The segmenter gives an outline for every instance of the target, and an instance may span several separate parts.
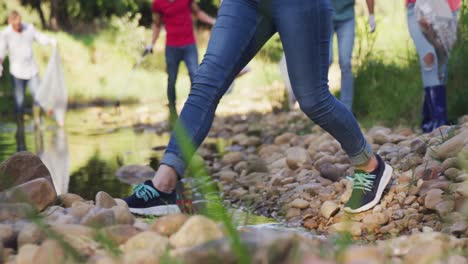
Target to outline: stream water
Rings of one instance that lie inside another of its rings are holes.
[[[169,133],[156,133],[152,128],[140,129],[134,129],[132,118],[139,118],[138,113],[141,109],[127,108],[125,115],[116,115],[113,108],[88,108],[84,109],[69,111],[65,128],[61,129],[46,120],[40,129],[35,129],[31,121],[26,121],[23,141],[28,151],[37,154],[50,170],[58,194],[70,192],[78,194],[86,199],[93,199],[98,191],[104,191],[115,197],[123,197],[129,195],[132,191],[132,186],[121,181],[116,176],[116,172],[121,166],[133,164],[147,165],[152,163],[157,164],[169,139]],[[267,217],[255,215],[243,209],[230,208],[229,212],[232,216],[233,220],[240,228],[271,229],[297,233],[309,237],[315,235],[300,227],[287,225]],[[17,142],[15,138],[16,124],[9,122],[0,123],[0,163],[16,152],[17,148]]]

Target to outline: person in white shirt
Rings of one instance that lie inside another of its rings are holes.
[[[33,94],[35,90],[39,85],[38,68],[33,55],[33,43],[36,42],[43,45],[47,45],[56,46],[56,40],[37,31],[32,24],[26,24],[22,22],[20,14],[16,11],[13,11],[9,14],[8,21],[9,26],[0,33],[0,76],[2,75],[3,67],[1,66],[7,53],[8,53],[10,61],[10,72],[14,79],[15,97],[16,105],[18,113],[23,113],[24,93],[27,84]]]
[[[23,122],[25,89],[28,85],[32,94],[38,89],[40,81],[38,67],[34,59],[33,52],[33,43],[36,42],[43,45],[49,45],[55,47],[57,43],[55,39],[47,36],[37,31],[32,24],[23,23],[20,14],[16,11],[11,11],[8,17],[8,27],[0,33],[0,78],[4,70],[2,64],[7,53],[8,53],[10,65],[10,72],[13,78],[16,112],[18,125]],[[24,150],[26,146],[18,146],[18,150]]]

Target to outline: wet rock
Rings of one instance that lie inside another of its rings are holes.
[[[453,157],[445,160],[442,164],[442,171],[445,171],[450,168],[459,168],[458,159],[457,157]]]
[[[65,263],[67,262],[67,258],[65,253],[61,245],[55,240],[45,240],[37,250],[36,253],[33,258],[35,263],[42,264],[42,263],[57,264]]]
[[[285,217],[286,219],[290,219],[301,215],[301,209],[292,207],[293,208],[289,208],[286,212],[286,216]]]
[[[0,224],[0,244],[1,244],[5,247],[13,247],[16,241],[16,235],[14,231],[12,226],[5,224]]]
[[[320,211],[323,217],[324,217],[327,219],[336,214],[339,210],[339,206],[335,203],[331,201],[325,201],[322,205],[320,209]]]
[[[455,181],[455,180],[458,176],[462,174],[463,173],[459,170],[455,168],[450,168],[446,170],[445,170],[444,174],[446,178],[450,180]]]
[[[434,210],[436,209],[436,205],[442,202],[443,200],[443,196],[442,198],[443,191],[439,189],[433,189],[428,191],[424,200],[424,206],[428,209]]]
[[[286,152],[286,162],[289,168],[293,169],[294,170],[301,167],[308,161],[309,161],[309,156],[308,152],[304,148],[298,147],[291,147],[293,148],[289,148]]]
[[[26,244],[26,245],[20,247],[16,259],[16,264],[31,264],[38,263],[35,257],[36,254],[39,249],[39,246],[30,244]]]
[[[309,207],[309,202],[306,201],[302,199],[298,198],[296,199],[292,202],[289,204],[291,208],[292,207],[302,209],[304,209],[308,207]]]
[[[73,216],[79,219],[81,219],[87,215],[94,207],[94,206],[84,202],[78,201],[73,203],[72,207],[67,209],[68,213]]]
[[[464,146],[468,144],[468,130],[466,130],[446,141],[440,145],[435,147],[432,149],[430,155],[440,159],[446,160],[445,159],[453,157],[456,157],[461,150],[462,150]]]
[[[10,202],[24,202],[29,203],[34,206],[37,210],[41,211],[47,207],[51,205],[55,204],[57,197],[54,187],[50,181],[44,178],[39,178],[14,187],[5,192],[5,201]]]
[[[435,210],[440,216],[444,216],[453,211],[454,207],[454,201],[450,200],[445,200],[439,203],[435,206]]]
[[[252,155],[248,157],[247,166],[247,171],[248,173],[257,172],[267,172],[269,171],[267,165],[264,161],[257,157]]]
[[[430,160],[432,161],[425,162],[417,167],[415,170],[415,174],[414,174],[416,179],[430,180],[437,179],[439,175],[442,171],[442,167],[440,163],[434,160]]]
[[[66,208],[67,208],[71,207],[73,203],[78,201],[83,202],[84,200],[81,196],[71,193],[66,193],[58,196],[58,204],[63,207]]]
[[[128,208],[128,204],[122,199],[118,198],[114,198],[115,203],[116,201],[117,206],[122,206],[120,207]]]
[[[314,219],[310,218],[306,220],[305,220],[303,224],[304,227],[308,229],[313,230],[317,229],[319,225]]]
[[[464,234],[467,229],[468,231],[468,224],[467,219],[460,219],[451,225],[450,230],[451,233],[455,235],[459,235]]]
[[[287,132],[287,133],[282,134],[275,138],[274,142],[276,145],[289,144],[289,142],[293,140],[296,136],[297,137],[295,134]]]
[[[320,165],[319,170],[321,174],[321,176],[325,178],[335,182],[341,180],[345,175],[346,171],[345,167],[341,167],[337,165],[329,163],[324,163],[326,164]]]
[[[230,170],[224,170],[218,173],[218,178],[219,176],[220,181],[227,183],[231,183],[235,181],[235,180],[238,176],[239,175],[235,172]]]
[[[349,233],[353,236],[360,236],[362,233],[362,223],[358,222],[348,221],[344,221],[346,222],[342,222],[336,223],[330,226],[329,231],[333,233]]]
[[[126,243],[121,246],[122,251],[126,254],[133,252],[138,252],[142,250],[148,250],[152,252],[157,256],[160,256],[165,253],[168,248],[169,244],[169,239],[158,234],[159,233],[149,231],[145,231],[134,236],[129,239]]]
[[[225,154],[222,159],[222,162],[225,164],[230,165],[234,165],[243,160],[243,154],[240,152],[231,152],[226,154]]]
[[[112,225],[116,223],[116,220],[115,215],[112,209],[101,209],[95,208],[92,210],[82,219],[81,224],[88,226],[99,227],[108,226]]]
[[[127,166],[120,167],[116,173],[116,176],[123,182],[130,184],[137,184],[142,183],[153,178],[155,172],[152,168],[148,166],[136,165],[127,165]]]
[[[26,183],[33,180],[38,179],[46,179],[53,186],[53,182],[49,171],[40,158],[33,154],[28,152],[18,152],[0,164],[0,192],[14,186]]]
[[[106,209],[112,208],[112,207],[117,205],[117,204],[113,198],[108,194],[105,192],[101,191],[96,194],[95,202],[96,200],[96,207],[103,208],[108,208]]]
[[[31,223],[26,226],[26,227],[22,228],[18,235],[17,242],[19,248],[27,244],[40,244],[46,237],[43,231],[35,224]]]
[[[170,236],[177,232],[180,228],[189,218],[187,215],[183,214],[170,214],[172,215],[167,215],[157,219],[151,226],[151,230],[156,232],[161,235],[166,236]]]
[[[411,152],[418,154],[423,155],[426,153],[427,148],[427,144],[423,140],[419,138],[415,138],[410,144]]]
[[[0,222],[7,220],[13,221],[14,220],[25,218],[28,214],[29,213],[33,211],[33,209],[30,204],[22,203],[1,203],[0,201]]]
[[[466,181],[459,183],[455,184],[455,188],[456,192],[460,194],[465,197],[468,197],[468,181]]]
[[[404,219],[402,218],[406,215],[405,214],[404,210],[400,209],[397,210],[392,213],[392,218],[393,220],[397,220]]]
[[[115,216],[115,220],[117,224],[124,225],[133,225],[135,221],[135,217],[133,215],[129,210],[128,207],[116,206],[115,206],[111,208]]]
[[[385,256],[381,250],[374,246],[350,246],[343,254],[342,263],[347,264],[376,264],[385,263]]]
[[[373,135],[374,143],[381,145],[382,145],[391,141],[391,139],[389,135],[388,136],[387,131],[378,131]]]
[[[102,231],[106,238],[109,239],[115,243],[121,245],[119,244],[123,244],[126,242],[132,237],[139,233],[137,229],[134,227],[130,225],[115,225],[113,226],[105,227]]]
[[[274,154],[281,152],[281,148],[279,146],[275,145],[265,145],[261,146],[258,152],[259,156],[264,159],[268,157],[270,157]]]
[[[182,226],[175,234],[170,237],[170,243],[173,247],[177,248],[184,247],[190,247],[200,245],[208,241],[217,239],[221,238],[223,234],[220,228],[216,223],[209,219],[203,216],[191,216]]]

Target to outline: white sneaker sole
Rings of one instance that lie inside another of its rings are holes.
[[[386,164],[385,165],[385,169],[379,184],[376,194],[375,198],[370,202],[359,208],[355,209],[354,210],[348,207],[344,207],[344,211],[350,213],[359,213],[370,210],[372,208],[377,205],[380,201],[383,193],[386,187],[390,181],[392,176],[393,171],[392,167]]]
[[[144,208],[129,208],[130,212],[134,214],[140,215],[151,216],[161,216],[170,214],[181,213],[180,208],[176,205],[162,205],[164,206],[159,206]]]

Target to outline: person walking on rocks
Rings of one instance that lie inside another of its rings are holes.
[[[272,35],[279,32],[285,53],[293,91],[303,112],[313,121],[337,139],[357,169],[353,178],[353,189],[351,197],[344,207],[347,212],[356,213],[368,210],[378,204],[385,188],[391,180],[392,168],[373,152],[371,146],[366,140],[352,113],[330,93],[328,85],[329,47],[332,28],[332,18],[333,10],[329,0],[312,0],[308,1],[294,0],[224,0],[220,7],[217,20],[214,26],[205,56],[194,78],[190,94],[184,106],[160,165],[153,179],[137,186],[134,193],[125,199],[132,213],[144,215],[159,215],[178,212],[175,189],[177,181],[184,176],[185,169],[193,154],[187,153],[181,144],[192,144],[197,149],[207,135],[212,123],[218,103],[239,71],[249,62]]]
[[[424,133],[428,133],[441,126],[448,124],[447,116],[446,97],[446,79],[448,67],[448,60],[443,61],[437,55],[436,49],[425,36],[421,28],[421,21],[419,21],[415,12],[415,8],[416,0],[406,0],[407,6],[407,18],[408,28],[419,56],[424,93],[424,97],[422,113],[422,122],[421,127]],[[458,23],[457,12],[461,5],[461,0],[446,0],[453,14],[453,20]]]
[[[8,17],[8,27],[0,33],[0,78],[4,70],[2,64],[7,53],[8,53],[10,65],[10,72],[13,78],[15,106],[16,106],[16,116],[18,128],[17,133],[17,141],[24,133],[24,122],[23,118],[24,112],[24,103],[26,86],[30,86],[29,87],[33,96],[39,87],[39,74],[38,67],[34,59],[33,52],[33,43],[36,42],[43,45],[50,45],[55,47],[57,43],[56,39],[47,36],[41,33],[31,24],[22,23],[22,19],[20,15],[17,11],[11,11]],[[35,118],[38,117],[39,107],[33,106]],[[18,144],[18,151],[26,150],[26,146],[23,144]]]
[[[341,92],[340,99],[346,107],[350,110],[352,109],[353,98],[354,94],[354,78],[352,70],[352,58],[355,36],[355,9],[354,11],[355,0],[332,0],[331,2],[335,12],[333,18],[333,29],[330,42],[330,66],[333,62],[333,33],[336,33],[337,37],[339,58],[339,62],[341,73]],[[374,0],[366,0],[369,13],[368,21],[370,32],[374,32],[376,28],[376,24],[374,14]]]
[[[171,123],[177,119],[176,100],[176,83],[180,62],[184,61],[187,67],[190,78],[192,82],[198,65],[198,54],[195,41],[192,19],[192,13],[198,20],[214,26],[215,19],[211,17],[201,10],[197,3],[192,0],[154,0],[152,7],[153,15],[153,36],[150,44],[145,48],[145,52],[152,52],[155,44],[159,36],[163,22],[167,33],[166,40],[165,56],[166,58],[166,70],[168,74],[168,81],[167,94],[169,102],[169,120]]]

